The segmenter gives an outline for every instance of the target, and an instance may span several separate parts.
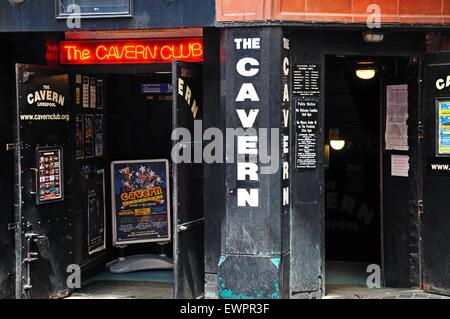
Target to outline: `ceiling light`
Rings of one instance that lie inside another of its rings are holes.
[[[362,35],[365,42],[374,43],[379,43],[383,41],[384,39],[384,32],[380,31],[364,31]]]
[[[345,147],[346,143],[346,141],[344,140],[330,140],[330,145],[333,150],[337,151],[341,151]]]
[[[356,76],[361,79],[365,80],[369,80],[374,78],[376,73],[376,70],[374,69],[360,69],[356,70]]]

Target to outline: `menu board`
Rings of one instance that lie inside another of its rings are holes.
[[[62,201],[64,199],[63,188],[63,179],[62,152],[62,148],[56,147],[54,148],[37,148],[37,154],[38,168],[36,172],[37,178],[37,205],[58,201]]]
[[[438,119],[437,128],[437,155],[450,155],[450,101],[438,101],[437,104]]]
[[[295,115],[296,127],[296,161],[295,165],[296,169],[317,169],[317,161],[318,149],[317,145],[318,139],[317,135],[318,133],[319,118],[318,101],[296,101],[296,111]]]
[[[309,98],[320,98],[320,65],[316,64],[296,64],[293,68],[293,89],[292,93],[294,97]]]
[[[170,224],[170,201],[169,178],[169,167],[168,160],[139,160],[137,161],[119,161],[111,163],[112,187],[113,241],[114,245],[121,245],[150,242],[167,241],[171,239]]]

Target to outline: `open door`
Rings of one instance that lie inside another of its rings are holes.
[[[203,133],[200,122],[202,115],[201,107],[202,99],[202,64],[174,61],[172,67],[173,99],[173,132],[174,146],[172,153],[173,167],[172,166],[173,188],[174,260],[174,297],[179,299],[190,298],[200,298],[204,291],[204,231],[202,158],[201,141]],[[200,147],[200,159],[194,157],[196,147]],[[190,159],[190,163],[184,159]]]
[[[51,67],[17,64],[16,70],[17,113],[16,122],[16,139],[13,147],[15,151],[15,210],[16,229],[15,233],[16,265],[16,298],[59,298],[68,293],[66,279],[68,275],[66,271],[72,259],[70,196],[71,136],[69,86],[69,76],[60,69]]]
[[[382,233],[382,263],[384,286],[406,288],[419,286],[417,251],[418,222],[416,205],[418,193],[417,151],[418,147],[417,133],[418,113],[418,60],[411,58],[395,58],[395,64],[385,69],[382,79],[382,119],[381,140],[382,168],[381,172],[382,188]]]
[[[450,184],[450,53],[438,53],[425,56],[423,88],[424,94],[423,100],[424,123],[424,148],[423,152],[424,168],[423,191],[423,212],[421,221],[422,227],[422,284],[424,291],[450,295],[450,198],[449,194]]]

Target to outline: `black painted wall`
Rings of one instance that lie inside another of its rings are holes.
[[[219,265],[219,297],[224,298],[280,298],[285,287],[286,283],[282,281],[281,270],[282,261],[281,206],[281,169],[274,173],[262,174],[263,165],[258,157],[258,180],[238,180],[236,162],[249,162],[249,155],[238,157],[236,144],[238,139],[234,136],[234,140],[227,140],[227,151],[234,151],[233,155],[228,153],[233,163],[226,163],[226,207]],[[226,128],[243,128],[236,111],[243,108],[247,113],[251,108],[260,110],[252,128],[281,128],[281,87],[282,41],[283,34],[281,28],[228,28],[223,31],[221,62],[222,62],[221,85],[222,108],[226,111]],[[259,71],[251,77],[238,74],[236,65],[240,59],[251,57],[259,62]],[[238,204],[239,189],[255,189],[259,195],[258,204]],[[237,101],[238,94],[244,83],[251,83],[255,89],[259,99]],[[237,48],[235,39],[260,39],[260,48]],[[262,150],[261,143],[258,150]]]
[[[222,227],[225,216],[225,182],[225,170],[223,165],[219,163],[203,164],[204,202],[205,224],[205,239],[204,243],[205,251],[205,294],[206,298],[216,298],[218,294],[218,265],[220,257]],[[204,35],[203,92],[203,130],[210,128],[219,128],[224,132],[225,124],[225,111],[220,104],[220,30],[213,28],[204,28]]]
[[[108,30],[158,28],[195,27],[212,26],[215,21],[215,0],[134,0],[134,13],[133,17],[110,18],[96,19],[83,19],[79,30]],[[56,20],[55,9],[55,0],[27,0],[22,4],[14,5],[9,1],[0,1],[0,32],[34,32],[39,31],[43,32],[52,31],[63,31],[67,30],[66,20]]]

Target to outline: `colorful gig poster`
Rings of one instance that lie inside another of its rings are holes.
[[[446,155],[450,154],[450,101],[445,101],[443,102],[438,102],[438,141],[437,145],[438,149],[438,155]]]
[[[124,161],[114,162],[111,164],[112,180],[112,192],[113,232],[113,241],[115,245],[162,241],[167,241],[171,239],[170,224],[170,199],[169,176],[169,167],[168,160],[142,160],[140,161]]]
[[[37,179],[38,177],[37,186],[38,184],[37,190],[38,194],[37,199],[37,205],[51,202],[64,200],[63,192],[62,157],[62,152],[61,148],[38,148],[37,153],[38,160]]]

